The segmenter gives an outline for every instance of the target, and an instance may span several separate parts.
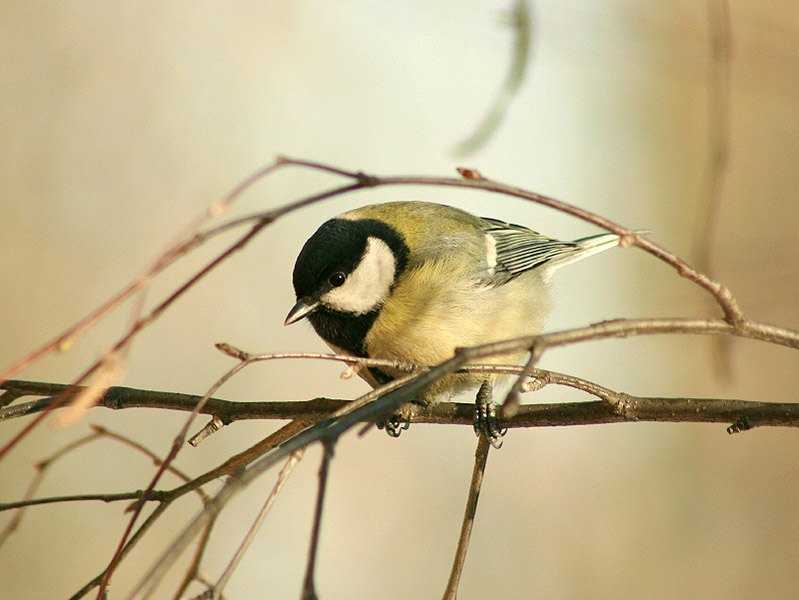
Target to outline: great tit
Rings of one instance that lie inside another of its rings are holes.
[[[307,317],[317,333],[335,352],[355,356],[394,360],[419,365],[435,365],[453,356],[454,349],[539,333],[551,308],[547,285],[553,270],[618,245],[618,235],[602,234],[571,241],[558,241],[522,226],[473,215],[457,208],[433,203],[410,201],[363,206],[327,221],[307,240],[297,259],[292,276],[297,301],[285,320],[286,326]],[[424,405],[445,400],[458,393],[480,386],[483,398],[495,376],[482,373],[452,374],[428,386],[416,401]],[[406,373],[390,368],[362,368],[359,374],[374,388]],[[522,356],[497,356],[485,361],[496,364],[521,361]],[[489,424],[489,435],[495,440],[499,434],[495,422]]]

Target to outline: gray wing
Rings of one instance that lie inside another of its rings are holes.
[[[547,237],[526,227],[484,217],[489,226],[485,231],[494,240],[496,248],[496,263],[491,274],[486,280],[491,285],[500,285],[531,269],[544,268],[543,274],[546,280],[552,270],[617,245],[619,237],[613,234],[601,234],[573,241],[563,241]]]

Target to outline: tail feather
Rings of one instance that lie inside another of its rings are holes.
[[[614,247],[618,245],[620,236],[612,233],[602,233],[582,238],[572,241],[576,246],[573,251],[562,254],[556,257],[546,265],[550,272],[581,260]],[[647,233],[645,232],[635,232],[638,233]]]

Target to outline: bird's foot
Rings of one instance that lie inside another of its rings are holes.
[[[408,429],[410,425],[409,420],[403,420],[399,415],[393,414],[383,420],[376,423],[378,429],[385,429],[386,432],[390,437],[397,438],[401,435],[402,431]]]
[[[476,435],[485,434],[490,443],[494,448],[499,449],[502,445],[502,438],[507,432],[507,428],[500,427],[496,414],[496,405],[493,401],[492,396],[492,387],[490,382],[484,381],[477,394],[476,401],[474,428]]]

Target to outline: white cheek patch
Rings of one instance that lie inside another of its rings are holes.
[[[321,303],[335,310],[358,315],[366,313],[374,309],[384,302],[394,281],[395,271],[395,258],[393,253],[384,241],[370,236],[367,242],[367,249],[360,263],[356,268],[347,278],[344,284],[329,291],[321,297]]]

